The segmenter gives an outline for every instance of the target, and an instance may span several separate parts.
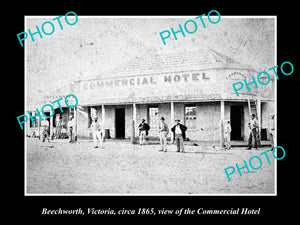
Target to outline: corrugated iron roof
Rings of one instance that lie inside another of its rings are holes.
[[[178,53],[164,54],[145,54],[139,57],[135,57],[134,59],[131,59],[109,72],[110,77],[114,77],[138,75],[161,73],[184,71],[196,69],[198,70],[207,69],[226,68],[245,69],[249,69],[254,70],[251,66],[244,64],[238,62],[229,57],[215,51],[210,48],[202,48],[200,49],[191,51],[187,51]]]

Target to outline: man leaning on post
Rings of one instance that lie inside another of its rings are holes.
[[[187,127],[182,124],[181,124],[179,119],[177,119],[175,120],[176,124],[171,129],[171,130],[173,133],[173,141],[176,141],[177,148],[177,152],[180,152],[180,149],[184,154],[184,147],[183,140],[185,140],[186,136],[185,130],[186,132],[187,128]]]

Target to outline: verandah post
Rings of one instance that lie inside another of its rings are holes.
[[[224,126],[225,109],[225,105],[224,100],[221,100],[220,103],[220,114],[221,112],[220,117],[220,147],[223,148],[224,146],[224,129],[223,124]]]

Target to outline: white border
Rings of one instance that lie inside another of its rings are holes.
[[[56,194],[46,193],[42,194],[38,193],[34,194],[28,194],[27,191],[27,141],[26,134],[28,125],[24,129],[24,175],[24,196],[186,196],[190,197],[197,196],[277,196],[277,160],[275,160],[275,192],[268,194],[251,193],[247,194],[212,194],[84,194],[86,193],[78,194]],[[78,15],[78,17],[85,18],[146,18],[193,18],[195,17],[190,15],[184,16],[138,16],[82,16]],[[275,18],[275,56],[274,61],[277,66],[277,15],[271,16],[222,16],[221,14],[221,18]],[[26,114],[27,108],[27,100],[26,102],[27,97],[26,92],[27,82],[27,68],[26,57],[27,47],[27,39],[23,42],[25,43],[24,50],[24,61],[25,77],[24,86],[25,84],[24,93],[24,103],[25,107],[24,110],[24,114]],[[276,133],[274,143],[275,146],[277,146],[277,79],[273,79],[275,80],[275,129]],[[24,30],[26,30],[27,26],[26,18],[51,18],[55,16],[48,15],[43,16],[24,16]],[[213,18],[218,16],[209,16]]]

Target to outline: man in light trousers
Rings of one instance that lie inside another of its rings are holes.
[[[159,125],[159,131],[160,141],[160,145],[161,149],[158,151],[162,151],[167,152],[167,136],[169,132],[169,130],[168,126],[165,121],[164,117],[161,117]]]
[[[74,122],[72,114],[70,117],[69,115],[69,122],[67,124],[68,129],[69,133],[69,143],[73,143],[73,136]]]
[[[91,127],[93,134],[94,148],[98,148],[98,141],[96,140],[99,140],[100,146],[102,149],[103,147],[103,129],[101,127],[100,123],[98,121],[98,117],[94,117],[92,122]]]

